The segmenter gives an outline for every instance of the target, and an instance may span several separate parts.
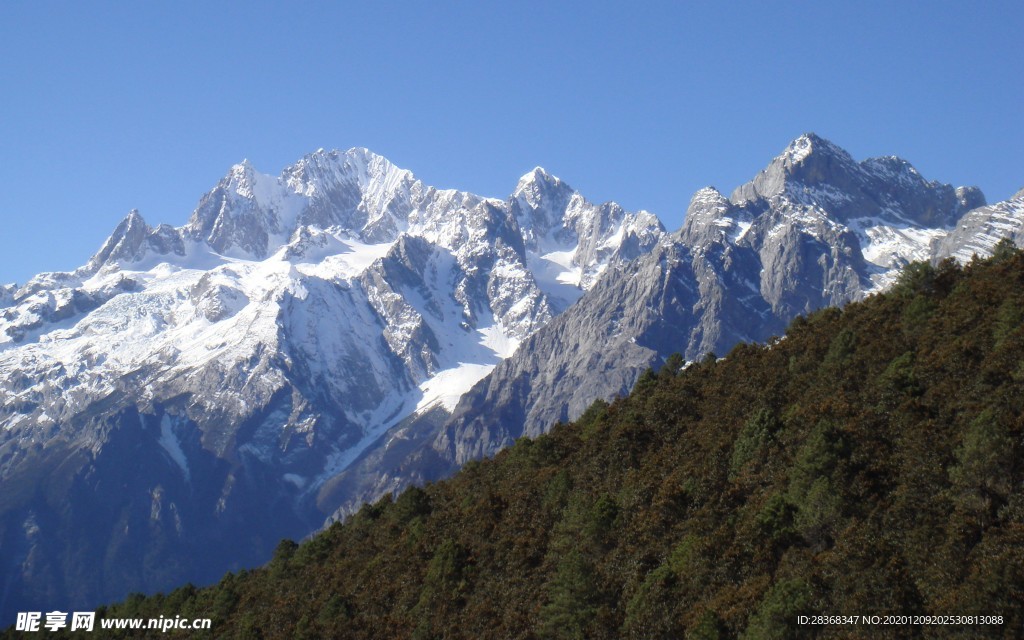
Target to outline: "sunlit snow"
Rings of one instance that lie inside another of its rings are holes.
[[[157,245],[136,233],[156,233],[134,212],[129,219],[134,234],[115,236],[108,246],[123,251],[70,273],[40,274],[20,294],[11,287],[2,292],[6,312],[0,319],[0,371],[19,372],[21,382],[0,388],[0,412],[5,429],[67,423],[71,416],[98,401],[131,393],[145,412],[164,400],[168,389],[188,399],[190,410],[219,412],[238,422],[259,414],[274,394],[298,380],[335,401],[354,430],[328,454],[326,466],[305,474],[286,474],[284,480],[305,491],[349,464],[386,431],[416,412],[454,409],[460,397],[518,347],[519,342],[578,299],[595,282],[628,234],[657,236],[661,225],[649,213],[634,217],[611,205],[601,209],[573,191],[530,224],[548,225],[526,246],[526,255],[501,245],[494,233],[508,205],[505,201],[425,186],[410,173],[363,149],[310,154],[277,177],[259,173],[247,161],[234,166],[188,223],[176,229],[161,227]],[[320,414],[268,413],[259,427],[315,437]],[[157,443],[188,480],[190,471],[173,414],[162,417]],[[237,446],[237,452],[267,460],[276,440],[270,436],[261,443],[204,442],[204,447]],[[228,229],[239,233],[218,246],[206,234]],[[393,281],[388,269],[417,271],[413,277]],[[538,170],[532,176],[568,190],[558,179]],[[482,267],[487,270],[469,290],[465,282]],[[385,269],[383,260],[397,250],[406,251]],[[313,406],[309,398],[296,398],[297,407]],[[250,216],[240,228],[231,226],[238,216]],[[539,190],[533,203],[546,206]]]
[[[190,472],[187,459],[181,447],[177,437],[173,431],[170,416],[165,414],[162,419],[160,424],[161,432],[160,437],[158,442],[171,458],[180,468],[186,481],[190,480]]]

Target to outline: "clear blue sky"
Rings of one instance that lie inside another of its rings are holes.
[[[812,130],[861,157],[896,154],[908,158],[928,179],[981,186],[991,201],[1006,198],[1024,184],[1024,9],[1020,2],[514,2],[64,2],[4,0],[0,10],[0,282],[23,281],[38,271],[71,269],[85,262],[129,210],[137,207],[150,223],[184,224],[198,200],[235,163],[248,157],[260,171],[274,174],[313,149],[366,146],[433,185],[504,198],[521,174],[540,164],[596,201],[616,200],[628,208],[653,210],[671,229],[679,226],[691,193],[709,183],[726,192],[755,174],[796,135]]]

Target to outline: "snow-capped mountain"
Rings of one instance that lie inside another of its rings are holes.
[[[72,273],[41,274],[22,287],[5,287],[0,296],[0,480],[8,491],[0,506],[5,611],[32,598],[33,589],[60,593],[75,605],[220,576],[228,567],[261,562],[282,536],[302,537],[324,521],[316,500],[322,487],[392,426],[419,414],[449,412],[463,393],[598,280],[604,269],[653,248],[665,233],[655,216],[592,203],[539,168],[522,178],[508,201],[426,186],[411,174],[364,149],[312,153],[275,177],[259,173],[247,161],[237,165],[203,198],[185,226],[150,226],[133,210],[86,265]]]
[[[683,227],[670,236],[653,214],[594,204],[540,167],[523,176],[505,201],[431,187],[366,149],[315,152],[273,177],[244,162],[236,166],[202,199],[184,226],[150,225],[133,210],[87,264],[74,272],[41,274],[22,286],[0,288],[0,618],[19,610],[93,605],[125,594],[212,581],[228,569],[262,563],[282,537],[298,538],[390,491],[447,474],[468,460],[495,452],[523,434],[537,434],[582,412],[592,401],[628,391],[643,370],[677,351],[692,359],[781,333],[793,315],[885,290],[908,260],[986,254],[1000,237],[1024,238],[1024,193],[990,206],[978,190],[927,181],[907,162],[894,157],[856,161],[837,146],[810,133],[795,140],[757,176],[727,197],[709,186],[692,196]]]
[[[939,260],[950,255],[967,262],[973,254],[988,255],[1001,237],[1024,240],[1024,192],[989,207],[978,188],[952,186],[926,180],[907,162],[894,156],[856,162],[846,151],[812,133],[797,138],[757,176],[727,197],[709,186],[692,197],[682,228],[634,261],[616,264],[577,304],[526,339],[517,351],[461,399],[450,419],[432,422],[424,420],[395,428],[392,441],[376,447],[342,474],[344,490],[335,491],[339,504],[335,517],[343,517],[362,502],[411,483],[444,476],[467,461],[496,453],[520,436],[542,434],[556,422],[577,418],[596,398],[611,399],[630,390],[645,368],[657,367],[676,351],[692,362],[710,353],[725,354],[740,341],[764,341],[781,334],[794,316],[827,306],[842,305],[894,284],[901,267],[912,260]]]
[[[614,203],[606,203],[596,208],[562,181],[538,167],[520,180],[510,199],[511,213],[515,216],[523,235],[528,265],[537,278],[538,284],[559,313],[574,302],[593,285],[610,263],[630,260],[651,249],[665,232],[660,222],[653,214],[644,211],[631,215]]]

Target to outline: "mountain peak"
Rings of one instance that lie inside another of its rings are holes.
[[[557,201],[556,206],[563,208],[575,191],[560,179],[538,166],[520,178],[515,189],[512,194],[512,199],[521,201],[531,209],[536,209],[541,206],[542,201]]]
[[[965,213],[969,211],[986,205],[987,201],[984,194],[978,186],[960,186],[955,189],[955,194],[960,205],[961,212]],[[1024,194],[1023,188],[1018,195]]]
[[[751,181],[736,189],[730,199],[735,204],[761,199],[767,199],[784,194],[793,186],[812,187],[828,182],[849,183],[852,176],[860,172],[858,165],[844,149],[813,133],[805,133],[794,140]]]
[[[235,193],[244,198],[254,198],[258,188],[257,185],[260,179],[261,175],[255,168],[253,164],[247,159],[243,159],[242,161],[232,166],[227,174],[222,180],[221,184],[228,191]]]
[[[564,184],[559,178],[551,174],[542,167],[538,166],[520,177],[516,189],[514,193],[517,193],[527,188],[532,184],[538,184],[547,186],[549,188],[558,188]]]
[[[812,158],[833,157],[845,161],[853,162],[853,159],[847,151],[814,133],[810,132],[802,135],[791,142],[780,156],[772,163],[779,162],[792,173],[793,169],[807,162]]]
[[[118,225],[97,253],[92,257],[87,265],[88,269],[97,269],[105,264],[119,260],[131,260],[139,257],[143,249],[143,243],[152,230],[147,224],[137,209],[132,209]]]
[[[691,207],[693,202],[704,201],[718,201],[724,199],[723,194],[715,187],[711,185],[704,187],[695,192],[691,199]]]
[[[343,185],[351,185],[361,190],[378,187],[388,190],[402,183],[412,184],[417,181],[412,172],[397,166],[387,158],[364,147],[353,147],[345,151],[320,149],[305,156],[296,163],[284,170],[282,178],[292,189],[310,196],[317,192],[328,193],[339,188],[349,188]]]
[[[137,225],[146,225],[145,221],[137,208],[132,208],[123,220],[121,224],[130,226]]]
[[[247,177],[253,175],[256,171],[254,166],[251,161],[246,158],[241,161],[233,165],[232,166],[229,171],[228,177]]]
[[[692,247],[726,239],[735,240],[750,226],[748,219],[737,220],[734,215],[743,210],[734,208],[728,199],[714,187],[708,186],[697,191],[692,197],[681,227],[675,236],[685,245]]]

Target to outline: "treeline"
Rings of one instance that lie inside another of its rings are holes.
[[[678,356],[641,378],[629,398],[593,405],[580,419],[533,440],[523,439],[491,460],[469,464],[454,478],[380,501],[301,545],[284,540],[267,567],[228,576],[210,589],[182,588],[166,595],[133,598],[102,610],[104,617],[212,617],[214,638],[589,638],[1018,637],[1024,632],[1024,494],[1021,490],[1024,382],[1024,255],[1004,243],[993,258],[968,264],[910,265],[893,291],[841,309],[827,309],[792,323],[785,338],[763,345],[739,345],[724,360],[711,357],[685,368]],[[1002,615],[1002,625],[800,626],[798,615]]]

